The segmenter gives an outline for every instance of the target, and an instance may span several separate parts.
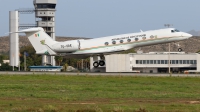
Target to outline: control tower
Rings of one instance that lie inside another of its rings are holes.
[[[33,2],[35,9],[35,11],[36,23],[38,27],[42,27],[47,34],[55,40],[55,16],[57,0],[34,0]],[[55,66],[55,61],[54,56],[45,56],[44,54],[43,59],[43,65],[50,64],[54,66]]]

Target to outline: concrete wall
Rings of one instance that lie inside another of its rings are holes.
[[[129,55],[125,54],[115,54],[111,55],[107,55],[105,56],[106,62],[106,72],[131,72],[132,68],[131,66],[130,68],[130,59]]]
[[[11,34],[10,35],[10,65],[13,66],[19,66],[19,34],[17,33],[13,33]],[[19,23],[19,16],[18,11],[10,11],[9,14],[9,30],[10,32],[14,32],[18,31]]]
[[[197,71],[200,72],[200,54],[197,54]]]

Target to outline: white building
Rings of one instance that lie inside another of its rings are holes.
[[[91,71],[95,72],[99,71],[100,72],[132,72],[151,73],[168,73],[170,67],[171,72],[175,72],[180,73],[185,71],[186,70],[193,70],[200,71],[200,54],[194,53],[186,54],[188,53],[180,52],[171,52],[169,56],[168,52],[151,52],[150,53],[146,53],[122,54],[118,54],[106,55],[105,58],[106,62],[106,66],[102,67],[94,68],[95,67],[91,66]],[[92,66],[93,61],[93,58],[90,58],[91,62],[90,62]],[[168,63],[169,61],[170,59],[170,64]]]

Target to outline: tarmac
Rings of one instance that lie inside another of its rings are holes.
[[[9,72],[0,72],[0,75],[70,75],[74,76],[78,75],[83,76],[87,75],[90,76],[140,76],[147,77],[145,76],[150,77],[200,77],[200,74],[174,74],[158,73],[103,73],[97,72],[93,73],[89,72],[85,73],[87,72],[13,72],[7,71]]]

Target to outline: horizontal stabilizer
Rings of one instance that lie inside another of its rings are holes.
[[[26,33],[33,32],[44,31],[44,29],[40,27],[36,27],[38,28],[32,28],[19,31],[15,32],[9,32],[12,33]]]

